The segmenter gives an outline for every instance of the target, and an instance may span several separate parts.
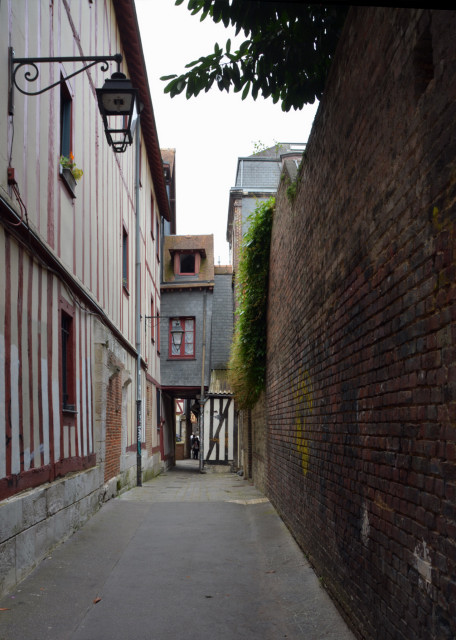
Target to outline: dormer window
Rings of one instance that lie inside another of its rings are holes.
[[[195,268],[195,264],[196,262],[194,253],[183,253],[179,255],[179,273],[183,275],[184,274],[194,275],[196,273]]]
[[[173,269],[175,275],[186,276],[196,276],[200,273],[201,259],[206,257],[205,249],[170,249],[173,260]]]

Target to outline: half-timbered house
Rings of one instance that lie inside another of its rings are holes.
[[[163,469],[172,449],[161,409],[159,336],[145,326],[144,317],[160,314],[160,239],[164,220],[170,222],[170,209],[137,20],[133,0],[69,2],[65,0],[1,0],[0,5],[0,141],[0,591],[14,586],[51,548],[91,516],[103,500]],[[140,121],[131,145],[119,154],[108,142],[97,102],[97,89],[119,68],[116,61],[91,66],[77,75],[72,75],[85,64],[67,58],[111,55],[122,54],[120,70],[137,90]],[[59,59],[25,67],[16,74],[12,93],[14,61],[22,57]],[[38,75],[30,90],[29,78]]]

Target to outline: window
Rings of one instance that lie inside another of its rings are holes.
[[[69,91],[64,81],[60,83],[60,154],[68,158],[72,150],[72,99]]]
[[[195,254],[180,254],[180,274],[195,274]]]
[[[63,309],[61,309],[61,381],[62,407],[63,411],[75,411],[75,370],[74,347],[74,327],[73,316],[68,313]],[[69,305],[65,302],[61,304],[69,309]]]
[[[153,194],[151,193],[151,231],[152,241],[155,238],[154,231],[155,213],[154,202]]]
[[[195,318],[171,318],[169,328],[169,357],[178,359],[187,358],[194,358],[195,354]]]
[[[140,139],[139,148],[139,186],[142,187],[142,142]],[[128,118],[127,121],[125,124],[126,127],[128,123]]]
[[[179,251],[174,254],[174,273],[177,275],[196,275],[200,272],[201,256],[199,252],[191,251]]]
[[[123,288],[128,291],[128,233],[124,226],[123,228],[122,245],[122,280]]]
[[[154,316],[154,305],[153,296],[151,299],[150,313],[151,317],[151,342],[154,343],[155,341],[155,323],[157,319]]]
[[[158,261],[160,262],[160,226],[158,217],[157,215],[155,219],[156,227],[156,233],[155,237],[156,243],[156,253]]]

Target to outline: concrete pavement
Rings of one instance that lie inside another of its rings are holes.
[[[175,468],[105,504],[95,516],[66,542],[53,551],[17,589],[0,600],[0,640],[192,640],[259,639],[354,640],[352,635],[292,537],[268,500],[246,480],[230,473],[199,473],[197,461],[183,461]]]

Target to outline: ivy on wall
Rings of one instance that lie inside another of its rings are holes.
[[[265,386],[266,362],[266,325],[270,243],[275,200],[271,197],[268,201],[259,203],[248,219],[249,226],[242,243],[236,283],[236,294],[238,306],[236,312],[236,322],[229,366],[230,383],[235,395],[239,408],[246,409],[253,407]]]

